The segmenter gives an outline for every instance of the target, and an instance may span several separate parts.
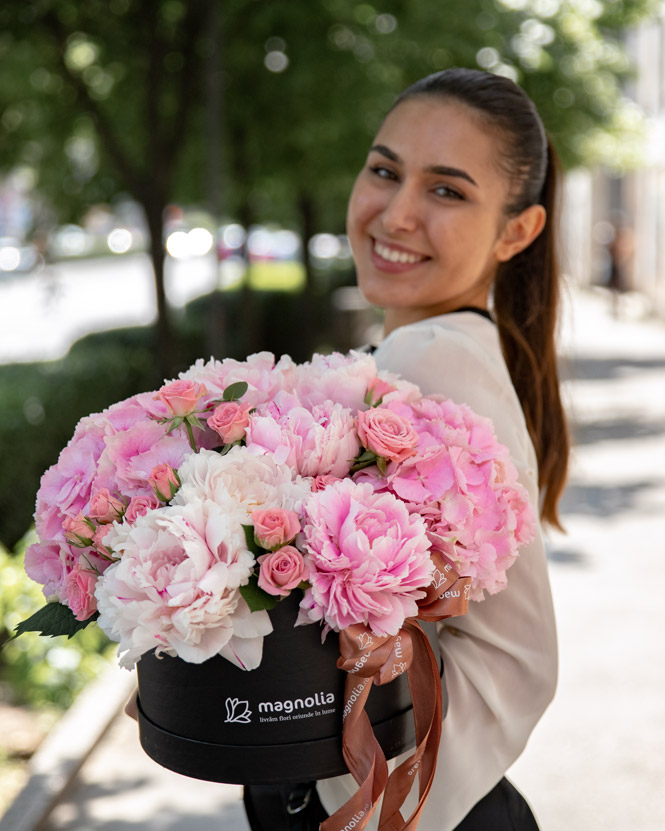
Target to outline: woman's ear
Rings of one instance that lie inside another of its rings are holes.
[[[499,262],[506,262],[529,246],[544,228],[546,220],[546,209],[541,205],[532,205],[524,210],[517,216],[511,218],[505,225],[495,248],[495,256]]]

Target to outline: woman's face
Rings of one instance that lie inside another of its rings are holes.
[[[506,224],[503,213],[508,184],[497,165],[497,138],[491,129],[483,129],[463,105],[424,96],[403,101],[388,115],[376,137],[367,160],[354,185],[347,214],[347,229],[355,259],[359,287],[369,302],[386,310],[386,330],[466,305],[486,306],[489,288],[499,260],[508,258],[503,239]]]

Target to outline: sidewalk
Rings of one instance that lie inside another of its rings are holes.
[[[665,576],[665,323],[613,319],[604,294],[574,292],[568,306],[562,341],[570,365],[564,393],[575,420],[576,443],[571,476],[562,507],[568,535],[551,534],[548,541],[552,582],[560,634],[560,681],[557,696],[510,775],[529,798],[544,831],[628,831],[663,831],[665,818],[665,613],[661,587]],[[200,782],[165,771],[147,757],[139,747],[134,723],[121,714],[93,752],[40,831],[247,831],[239,787]]]

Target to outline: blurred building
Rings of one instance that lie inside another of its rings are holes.
[[[622,176],[605,171],[574,170],[568,175],[564,200],[563,227],[565,244],[564,267],[576,283],[602,285],[621,291],[636,291],[645,297],[647,309],[665,319],[665,0],[652,19],[627,33],[625,43],[636,70],[634,79],[626,86],[625,94],[638,104],[647,119],[646,157],[640,169]]]

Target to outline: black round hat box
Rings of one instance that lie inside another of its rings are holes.
[[[322,645],[320,625],[294,626],[301,594],[294,591],[269,612],[274,631],[264,639],[262,664],[256,669],[245,672],[218,655],[200,664],[188,663],[179,658],[144,653],[138,664],[140,742],[148,755],[164,767],[187,776],[210,781],[246,785],[288,783],[321,779],[348,773],[342,754],[342,718],[346,673],[336,668],[340,648],[337,634],[331,631]],[[386,758],[392,758],[416,745],[410,693],[405,673],[386,685],[373,685],[365,708]],[[434,624],[422,623],[437,658],[440,654]]]

